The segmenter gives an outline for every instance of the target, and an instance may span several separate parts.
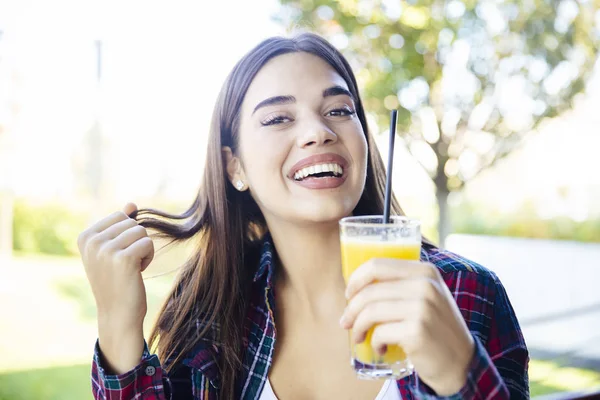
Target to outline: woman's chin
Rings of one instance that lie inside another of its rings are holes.
[[[348,206],[344,207],[341,203],[327,204],[322,204],[325,202],[315,202],[315,204],[306,205],[300,209],[296,209],[296,214],[294,219],[300,223],[304,222],[309,223],[321,223],[325,224],[330,223],[338,223],[340,219],[348,216],[353,212],[353,207]]]
[[[332,196],[328,198],[323,198],[313,197],[309,199],[302,199],[297,197],[287,198],[287,200],[271,201],[267,204],[262,204],[261,208],[268,224],[279,224],[308,225],[322,224],[324,225],[333,224],[337,225],[340,219],[351,215],[356,206],[358,200],[348,196]]]

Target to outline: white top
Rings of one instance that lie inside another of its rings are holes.
[[[396,381],[392,380],[386,380],[382,388],[374,400],[402,400]],[[267,379],[263,390],[258,400],[278,400],[273,390],[269,380]]]

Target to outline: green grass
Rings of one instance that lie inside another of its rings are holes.
[[[530,395],[531,397],[547,395],[557,393],[565,390],[558,387],[546,384],[543,384],[539,382],[532,381],[530,384]]]
[[[600,388],[600,371],[589,370],[562,365],[556,362],[545,360],[531,360],[529,366],[529,372],[531,396],[548,394],[552,393],[570,391],[579,391]]]
[[[0,374],[0,400],[85,400],[92,399],[90,384],[90,364],[85,364],[71,366],[40,369]],[[600,382],[600,372],[571,368],[562,368],[550,362],[533,360],[530,374],[541,379],[532,381],[530,385],[531,397],[538,396],[570,390],[581,390],[592,387]],[[556,380],[557,376],[570,377],[567,381]],[[561,382],[558,386],[555,382]]]
[[[29,370],[28,371],[0,374],[0,400],[84,400],[93,399],[91,392],[90,379],[90,365],[83,364],[71,366]]]

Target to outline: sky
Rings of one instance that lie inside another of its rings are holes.
[[[284,31],[269,19],[278,3],[270,0],[214,2],[184,1],[166,2],[20,1],[0,0],[0,27],[5,31],[1,42],[5,76],[12,70],[19,71],[19,89],[0,94],[17,93],[21,111],[12,122],[14,167],[10,180],[17,194],[40,196],[69,195],[73,184],[71,170],[85,132],[98,114],[114,168],[109,168],[117,178],[116,196],[150,194],[163,175],[168,178],[175,193],[180,185],[195,190],[204,155],[204,146],[213,104],[221,84],[237,59],[264,38]],[[96,87],[96,57],[94,40],[103,40],[102,86]],[[117,179],[127,174],[130,180]]]
[[[119,203],[153,196],[161,186],[165,196],[188,203],[197,189],[202,172],[209,120],[217,93],[226,75],[240,57],[266,37],[285,33],[284,29],[270,19],[279,10],[277,0],[178,1],[0,0],[0,58],[0,122],[9,128],[9,150],[0,155],[0,171],[10,171],[0,175],[0,188],[7,185],[19,196],[44,199],[77,197],[77,172],[86,161],[82,138],[96,119],[101,121],[105,145],[106,178],[111,187],[102,193],[107,201]],[[573,209],[578,219],[588,215],[591,207],[588,187],[599,188],[598,175],[592,173],[600,138],[595,127],[600,126],[597,110],[600,103],[599,86],[597,78],[576,109],[546,126],[543,131],[533,135],[525,149],[472,185],[467,194],[473,199],[510,211],[526,197],[534,197],[544,204],[548,215]],[[433,187],[426,174],[399,142],[396,147],[394,190],[413,204],[418,215],[434,203]],[[102,42],[102,84],[97,85],[95,43],[98,39]],[[567,201],[556,192],[565,186],[571,187]],[[383,153],[387,154],[385,135],[378,140]],[[19,113],[11,114],[11,102],[18,104]]]

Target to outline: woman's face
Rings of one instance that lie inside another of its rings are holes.
[[[355,103],[344,80],[331,66],[317,56],[301,52],[282,55],[269,61],[258,73],[249,87],[242,106],[240,120],[238,165],[236,169],[237,179],[241,178],[262,211],[268,223],[280,220],[296,223],[310,223],[333,222],[351,214],[361,196],[365,184],[367,164],[367,145],[365,135],[356,114]]]

